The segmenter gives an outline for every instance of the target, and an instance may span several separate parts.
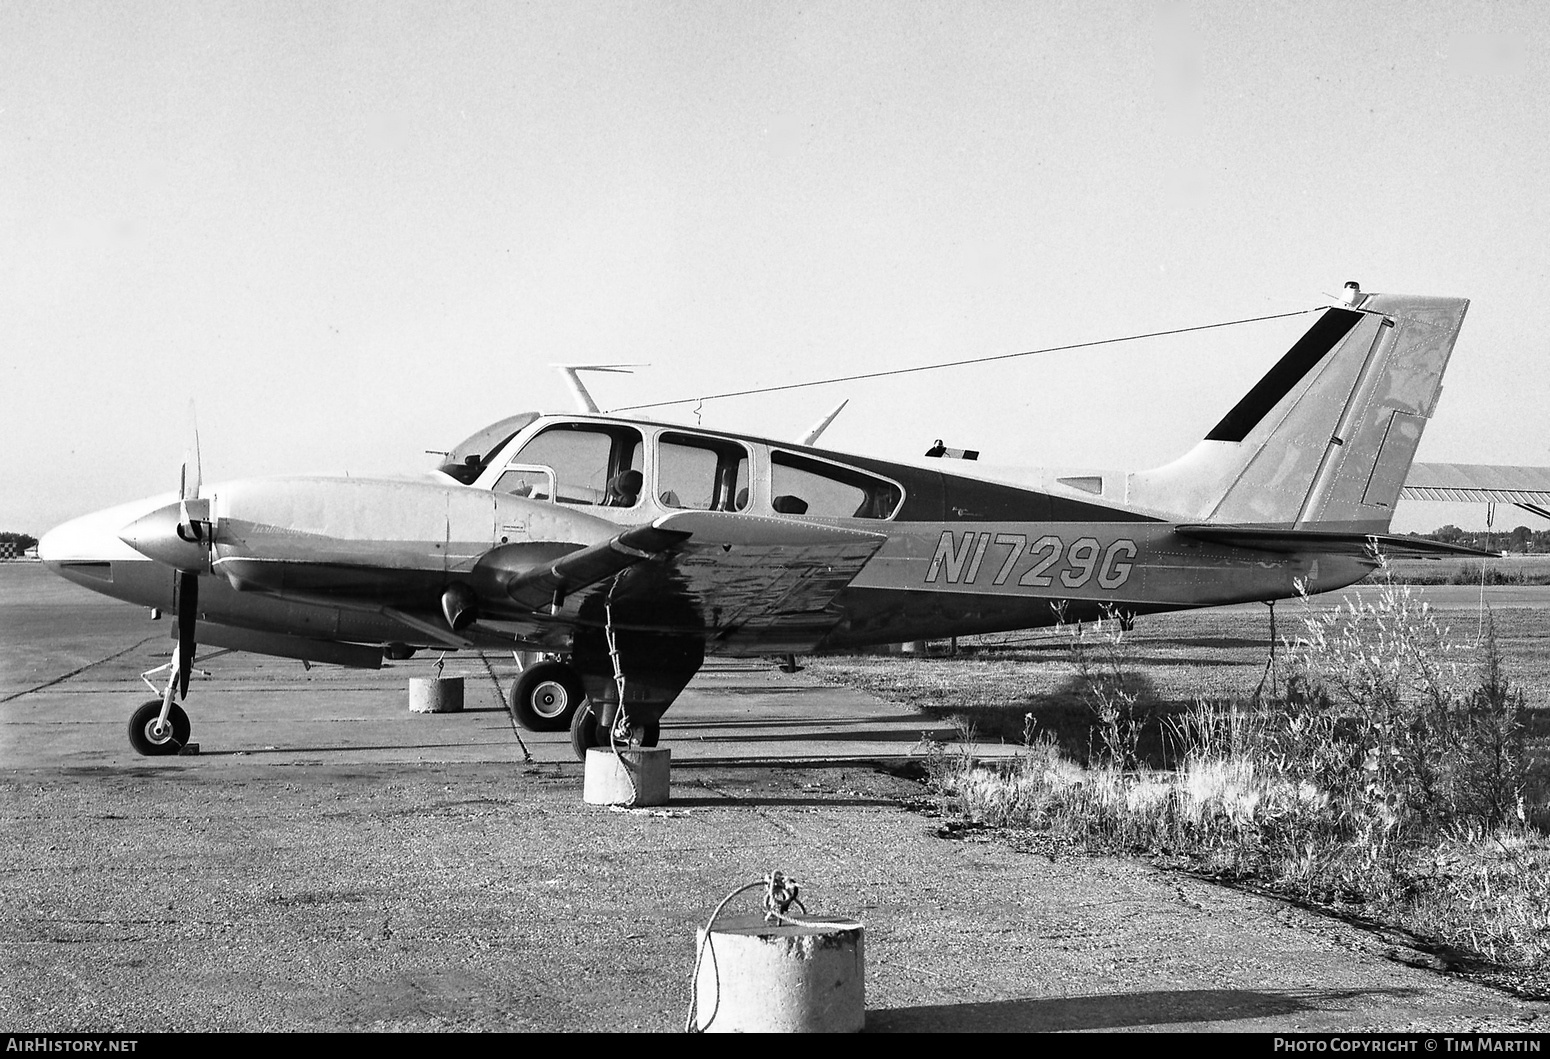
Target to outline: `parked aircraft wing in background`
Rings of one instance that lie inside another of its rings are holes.
[[[1415,464],[1410,468],[1400,498],[1412,500],[1481,503],[1512,503],[1542,518],[1550,518],[1550,467],[1502,466],[1467,464]]]

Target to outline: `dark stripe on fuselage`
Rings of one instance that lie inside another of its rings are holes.
[[[1032,489],[996,483],[871,458],[796,446],[776,445],[788,451],[809,452],[836,462],[889,477],[905,486],[905,502],[892,521],[901,522],[1085,522],[1156,522],[1161,520],[1124,509],[1054,495]],[[858,520],[844,523],[852,528],[887,530],[879,523]]]
[[[1240,442],[1349,332],[1364,314],[1350,310],[1331,308],[1327,311],[1233,409],[1206,435],[1206,440]]]

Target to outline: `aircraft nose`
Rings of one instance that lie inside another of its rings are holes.
[[[119,560],[139,560],[145,558],[119,538],[125,526],[152,508],[166,504],[166,498],[159,497],[106,509],[65,522],[44,534],[38,545],[39,558],[55,568],[64,563],[81,562],[109,562]]]
[[[67,562],[110,561],[115,558],[133,558],[138,557],[119,540],[117,532],[121,525],[102,518],[103,513],[99,512],[69,521],[44,534],[38,545],[38,557],[47,563],[56,565]]]

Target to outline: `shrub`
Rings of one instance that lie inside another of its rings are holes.
[[[1495,828],[1519,818],[1528,778],[1523,736],[1526,710],[1523,694],[1510,686],[1503,670],[1493,622],[1486,627],[1473,673],[1461,663],[1462,651],[1410,587],[1388,583],[1371,599],[1348,600],[1334,611],[1305,617],[1305,634],[1293,644],[1294,672],[1282,704],[1287,719],[1272,747],[1285,755],[1289,770],[1335,791],[1350,804],[1370,840],[1382,846],[1431,837],[1458,823]]]
[[[1409,587],[1387,583],[1374,595],[1304,615],[1303,634],[1289,644],[1289,676],[1260,705],[1199,703],[1190,713],[1168,719],[1164,740],[1179,767],[1169,772],[1144,768],[1136,751],[1147,728],[1161,725],[1128,680],[1124,638],[1119,627],[1074,636],[1071,647],[1098,733],[1085,768],[1070,761],[1050,734],[1036,731],[1028,714],[1023,752],[1011,761],[980,762],[969,749],[950,755],[937,748],[930,773],[945,811],[985,826],[1031,828],[1056,845],[1150,855],[1319,900],[1359,901],[1375,912],[1494,959],[1530,967],[1550,962],[1550,885],[1543,880],[1550,852],[1533,830],[1533,797],[1545,788],[1544,768],[1525,748],[1526,699],[1504,672],[1493,623],[1488,623],[1472,661]]]

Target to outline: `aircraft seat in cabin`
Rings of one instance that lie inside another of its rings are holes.
[[[641,472],[632,469],[621,472],[609,481],[604,505],[616,507],[633,507],[637,502],[638,496],[643,484],[643,477]]]

